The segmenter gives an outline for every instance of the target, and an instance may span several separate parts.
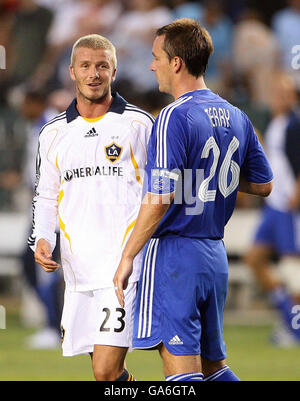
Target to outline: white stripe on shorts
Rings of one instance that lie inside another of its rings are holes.
[[[138,338],[143,338],[151,336],[152,317],[152,312],[154,288],[154,279],[155,269],[157,250],[159,239],[151,239],[147,250],[144,264],[144,268],[142,284],[141,297],[139,316]],[[148,332],[147,329],[147,322],[148,324]]]

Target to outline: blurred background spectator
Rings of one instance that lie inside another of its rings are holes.
[[[13,211],[16,207],[14,200],[14,193],[22,183],[21,176],[22,167],[23,167],[22,161],[24,154],[24,149],[26,145],[26,138],[22,131],[22,124],[17,111],[12,108],[2,105],[0,108],[0,210]]]
[[[201,19],[203,15],[203,7],[201,3],[199,2],[189,2],[185,0],[170,0],[169,2],[169,6],[171,9],[173,14],[173,18],[175,19],[186,18],[192,18],[196,20],[201,20]]]
[[[60,271],[50,275],[44,272],[35,262],[33,252],[25,244],[22,262],[25,282],[36,295],[41,304],[45,315],[44,326],[40,328],[38,332],[26,339],[26,345],[31,348],[44,349],[57,348],[60,344],[60,328],[62,283]],[[34,195],[35,179],[35,160],[38,147],[38,141],[40,129],[50,120],[54,118],[60,111],[48,104],[47,95],[42,91],[38,91],[28,90],[25,94],[20,110],[24,119],[24,125],[27,142],[26,146],[23,171],[23,181],[28,190],[28,193],[31,199]],[[59,259],[59,246],[57,246],[54,258]],[[28,228],[28,237],[31,232],[31,224]],[[31,217],[31,208],[27,208]],[[26,242],[26,238],[24,238],[24,245]]]
[[[47,35],[50,28],[53,17],[53,13],[47,8],[40,6],[33,0],[19,0],[15,14],[8,25],[4,34],[8,32],[9,42],[6,36],[5,41],[7,48],[7,69],[1,84],[1,92],[5,95],[10,88],[21,84],[30,79],[37,69],[47,48]],[[5,13],[1,18],[5,20]],[[0,41],[2,43],[1,36]]]
[[[299,74],[294,74],[293,64],[293,60],[294,55],[292,51],[293,47],[300,44],[300,0],[288,0],[287,3],[287,7],[280,11],[276,12],[272,19],[272,27],[273,29],[280,48],[281,58],[280,62],[284,70],[288,72],[293,74],[298,81],[298,85],[300,85],[300,78]]]
[[[249,98],[260,106],[265,106],[270,104],[270,78],[278,66],[279,53],[278,44],[274,34],[270,28],[265,25],[260,14],[257,10],[247,9],[241,16],[239,21],[236,25],[233,41],[233,60],[235,72],[242,81],[248,81]]]
[[[263,144],[272,116],[274,96],[271,90],[273,77],[280,71],[293,76],[296,85],[295,90],[300,92],[300,58],[293,52],[300,43],[300,0],[275,0],[269,3],[258,0],[104,0],[1,0],[0,5],[0,45],[6,48],[6,70],[0,70],[0,212],[8,216],[12,213],[28,214],[30,208],[35,152],[39,127],[55,113],[64,111],[74,95],[73,84],[69,77],[68,70],[72,45],[80,36],[91,33],[98,33],[110,38],[117,48],[118,69],[115,87],[128,101],[144,108],[155,115],[172,99],[158,92],[155,75],[150,71],[152,44],[156,29],[178,18],[191,17],[200,21],[211,33],[214,43],[215,51],[208,68],[206,78],[209,87],[246,112],[252,121]],[[238,195],[238,207],[246,211],[259,210],[262,205],[260,200],[246,195]],[[30,97],[34,93],[43,93],[43,98],[36,102]]]
[[[300,136],[300,116],[297,112],[298,100],[295,84],[291,77],[284,73],[277,73],[272,76],[270,88],[272,117],[265,136],[265,147],[274,175],[274,187],[272,193],[266,200],[253,243],[246,256],[246,261],[253,273],[260,287],[266,292],[273,307],[277,309],[279,322],[272,336],[272,341],[277,345],[288,346],[300,343],[300,336],[299,331],[293,329],[293,314],[291,313],[293,306],[300,303],[300,239],[299,234],[300,212],[300,160],[299,156]],[[275,259],[279,259],[277,271],[273,269]]]
[[[210,60],[206,75],[206,83],[211,90],[218,92],[221,96],[226,94],[226,89],[230,82],[232,54],[232,43],[233,25],[231,19],[225,14],[222,0],[206,0],[204,3],[204,8],[202,16],[200,20],[210,33],[211,34],[214,46],[214,52]]]
[[[70,63],[71,50],[74,43],[79,37],[92,33],[100,33],[107,37],[117,23],[123,8],[120,1],[116,0],[67,0],[56,5],[54,11],[54,18],[47,39],[48,45],[42,61],[38,67],[34,77],[34,85],[46,85],[50,90],[54,90],[63,86],[73,88],[71,81],[68,74],[68,67]]]
[[[157,85],[155,75],[150,70],[150,65],[152,61],[152,46],[155,33],[158,28],[171,22],[173,18],[171,11],[165,6],[165,2],[157,0],[126,0],[127,5],[124,11],[109,37],[116,46],[118,58],[118,74],[116,84],[116,88],[127,98],[130,103],[138,103],[144,107],[149,108],[145,102],[148,99],[152,99],[151,94],[155,91],[154,99],[159,99],[160,95],[156,89]]]

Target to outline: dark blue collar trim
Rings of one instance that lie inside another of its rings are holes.
[[[68,123],[69,123],[76,119],[80,115],[76,107],[77,102],[76,98],[75,98],[70,105],[66,111],[67,124]]]
[[[112,93],[113,99],[113,101],[108,111],[109,112],[113,112],[119,114],[123,114],[125,110],[125,107],[127,103],[124,98],[119,95],[118,93],[114,93],[113,95]],[[77,103],[76,97],[72,102],[68,108],[66,112],[67,122],[69,123],[76,119],[80,115],[76,107]]]
[[[119,114],[123,114],[125,110],[125,107],[127,103],[125,99],[116,92],[112,94],[113,98],[114,98],[109,110],[107,111],[109,112],[113,112]]]

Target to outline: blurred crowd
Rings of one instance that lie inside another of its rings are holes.
[[[118,73],[114,88],[130,102],[139,105],[155,115],[171,100],[158,92],[155,77],[150,70],[152,44],[156,29],[178,18],[191,17],[200,21],[209,31],[213,39],[215,50],[206,75],[207,86],[248,113],[262,139],[271,117],[272,97],[272,77],[280,71],[292,76],[296,91],[300,89],[300,56],[298,60],[299,70],[294,46],[300,45],[300,0],[274,1],[272,6],[253,1],[217,0],[199,1],[175,0],[1,0],[0,5],[0,45],[6,49],[6,70],[0,70],[0,211],[13,211],[27,207],[22,200],[22,190],[32,191],[34,183],[34,160],[39,129],[49,119],[66,108],[74,96],[73,84],[69,77],[68,69],[72,45],[78,37],[91,33],[99,33],[109,38],[116,45],[118,58]],[[246,197],[239,200],[241,206],[249,206],[249,201]]]

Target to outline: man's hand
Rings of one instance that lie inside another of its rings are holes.
[[[300,182],[298,182],[296,191],[294,191],[294,193],[290,199],[288,205],[289,205],[289,209],[293,212],[295,212],[299,210],[300,204]]]
[[[123,309],[125,305],[124,289],[125,290],[127,289],[129,277],[131,276],[133,269],[133,258],[123,256],[117,270],[113,280],[117,297],[120,304]]]
[[[289,204],[289,209],[294,212],[298,210],[299,208],[300,203],[298,197],[295,196],[293,197],[289,200],[288,206]]]
[[[36,250],[34,254],[36,263],[40,264],[42,268],[43,268],[45,272],[50,273],[55,272],[60,266],[59,264],[52,260],[51,246],[50,246],[49,242],[44,239],[40,239],[37,244]]]
[[[144,198],[141,206],[135,226],[131,234],[123,251],[123,255],[113,281],[118,299],[121,306],[124,307],[124,291],[127,287],[129,278],[131,276],[133,269],[133,261],[135,257],[143,248],[156,230],[165,214],[173,201],[175,193],[162,195],[158,195],[147,193]]]

